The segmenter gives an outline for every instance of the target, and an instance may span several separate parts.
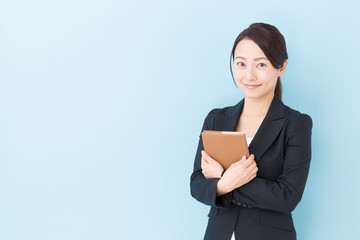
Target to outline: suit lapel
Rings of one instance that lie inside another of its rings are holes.
[[[254,137],[249,147],[250,153],[254,154],[257,162],[261,161],[261,158],[264,153],[271,145],[278,135],[284,124],[286,120],[285,115],[285,106],[279,98],[275,95],[270,106],[268,111],[264,119]],[[236,106],[230,107],[225,110],[224,114],[220,114],[216,117],[214,125],[214,130],[223,131],[235,131],[243,107],[244,99],[242,99]]]
[[[235,131],[243,107],[244,99],[242,99],[239,103],[234,106],[225,109],[225,111],[217,116],[216,117],[214,124],[214,130],[221,131]]]

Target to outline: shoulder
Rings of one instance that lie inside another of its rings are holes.
[[[213,108],[207,115],[205,119],[205,121],[214,121],[217,117],[222,116],[230,116],[235,113],[236,113],[239,108],[241,108],[241,107],[243,100],[242,100],[236,104],[237,105],[222,107],[224,108]]]
[[[313,122],[311,117],[307,114],[294,109],[286,105],[284,105],[285,109],[285,115],[287,119],[287,124],[289,128],[292,128],[296,126],[301,126],[306,127],[311,129],[313,125]]]

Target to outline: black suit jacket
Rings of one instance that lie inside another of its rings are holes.
[[[312,121],[310,117],[284,105],[280,99],[275,95],[268,111],[249,147],[250,153],[254,154],[258,169],[257,177],[248,183],[220,197],[216,197],[216,186],[219,178],[206,179],[202,173],[201,164],[201,150],[204,150],[201,133],[194,164],[194,169],[190,179],[191,194],[195,199],[211,207],[208,215],[209,219],[204,239],[209,240],[230,239],[234,230],[237,239],[252,240],[289,240],[296,239],[296,235],[291,214],[301,199],[305,186],[311,161],[311,141]],[[212,109],[205,119],[202,130],[211,130],[234,131],[243,108],[244,98],[237,105],[220,109]]]

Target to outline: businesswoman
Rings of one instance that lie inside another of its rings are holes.
[[[236,38],[233,46],[230,59],[230,69],[233,65],[232,74],[234,81],[244,94],[244,98],[236,105],[210,111],[204,121],[202,130],[235,131],[245,132],[251,154],[248,158],[244,157],[232,165],[225,171],[221,165],[204,151],[201,133],[190,182],[192,196],[199,201],[211,207],[208,216],[208,223],[204,238],[206,240],[238,239],[249,240],[296,240],[296,234],[291,213],[300,201],[305,187],[311,160],[311,141],[312,121],[310,117],[285,105],[281,100],[282,92],[280,80],[287,66],[288,58],[284,37],[275,26],[262,23],[253,23]]]

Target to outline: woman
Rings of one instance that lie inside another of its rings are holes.
[[[244,93],[244,99],[234,106],[218,109],[212,109],[205,119],[202,130],[238,131],[245,132],[249,145],[250,157],[241,159],[225,171],[221,165],[204,151],[201,134],[194,164],[194,170],[191,176],[191,193],[194,198],[203,203],[211,206],[208,223],[204,239],[209,240],[233,239],[256,240],[291,240],[296,239],[296,235],[291,214],[301,199],[305,186],[311,161],[311,139],[312,121],[310,117],[295,110],[283,104],[281,99],[282,93],[280,78],[286,69],[288,58],[284,37],[275,26],[262,23],[254,23],[242,32],[236,39],[232,49],[230,61],[230,70],[233,62],[233,79]]]

